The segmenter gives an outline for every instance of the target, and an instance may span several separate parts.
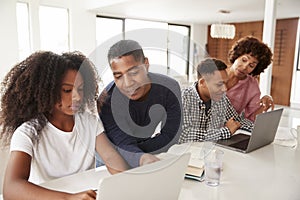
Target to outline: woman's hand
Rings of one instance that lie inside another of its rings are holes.
[[[274,110],[274,104],[273,99],[270,95],[266,95],[264,96],[260,99],[260,103],[262,110],[262,112],[265,112],[271,108],[271,110]]]

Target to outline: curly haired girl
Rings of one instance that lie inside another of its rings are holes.
[[[3,193],[5,199],[92,199],[96,199],[96,193],[92,190],[72,194],[45,189],[37,185],[45,181],[93,168],[95,164],[95,149],[100,155],[111,173],[115,173],[128,169],[127,164],[117,152],[103,133],[104,129],[101,121],[96,113],[95,100],[98,95],[98,77],[94,65],[83,55],[79,52],[64,53],[60,55],[47,51],[35,52],[26,59],[16,65],[8,72],[1,85],[1,101],[0,122],[1,130],[0,135],[6,144],[10,144],[10,156],[5,175]]]

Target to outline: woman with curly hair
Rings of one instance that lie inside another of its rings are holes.
[[[110,172],[115,173],[128,169],[127,164],[117,152],[103,133],[104,129],[102,123],[97,115],[95,104],[98,93],[98,77],[94,66],[85,56],[78,52],[65,53],[61,55],[46,51],[34,53],[26,59],[13,67],[2,82],[1,95],[0,125],[2,128],[0,134],[1,138],[8,144],[10,143],[10,155],[5,175],[3,191],[4,199],[28,199],[32,200],[53,199],[96,199],[96,193],[92,190],[85,191],[73,194],[49,190],[37,185],[42,182],[90,169],[95,166],[95,149],[101,156]]]
[[[227,96],[236,110],[239,114],[244,113],[244,117],[254,121],[257,114],[267,111],[270,108],[274,109],[273,101],[271,96],[266,95],[260,99],[261,94],[257,78],[270,64],[272,60],[272,53],[269,47],[265,44],[256,38],[251,36],[247,36],[239,40],[234,44],[229,52],[229,61],[233,65],[226,70],[229,76],[229,80],[226,84],[227,88]]]

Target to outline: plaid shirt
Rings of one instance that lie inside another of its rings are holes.
[[[187,88],[182,91],[183,115],[183,120],[182,133],[180,136],[179,143],[191,142],[196,141],[216,141],[216,140],[229,138],[231,136],[230,131],[226,126],[225,128],[225,124],[232,116],[237,121],[241,122],[241,126],[240,128],[248,131],[252,131],[253,127],[253,123],[251,121],[241,117],[235,110],[228,99],[225,94],[222,99],[218,101],[211,101],[211,107],[205,112],[206,107],[204,103],[201,99],[197,91],[197,81],[192,86]]]

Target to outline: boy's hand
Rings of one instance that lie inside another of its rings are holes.
[[[227,121],[225,125],[230,131],[230,132],[232,136],[234,132],[241,127],[241,126],[240,122],[234,120],[233,117],[231,118]]]

